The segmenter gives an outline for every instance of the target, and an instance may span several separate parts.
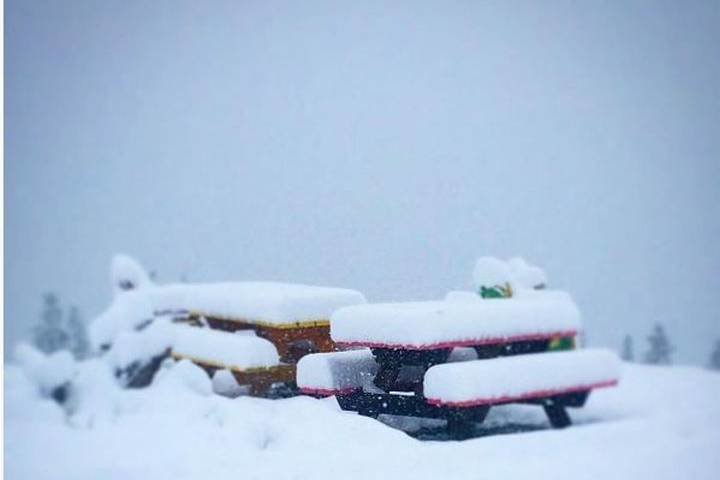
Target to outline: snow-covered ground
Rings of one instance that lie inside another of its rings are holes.
[[[5,473],[8,479],[143,479],[366,478],[498,478],[687,479],[716,479],[720,468],[720,374],[695,368],[625,365],[620,387],[595,391],[584,409],[570,411],[576,425],[565,430],[550,430],[540,408],[517,406],[493,409],[478,438],[462,441],[422,441],[372,419],[340,411],[334,399],[316,400],[304,396],[280,401],[242,397],[231,399],[211,394],[209,383],[197,368],[185,361],[163,371],[151,388],[137,391],[118,390],[106,379],[103,362],[89,362],[74,380],[80,393],[73,403],[74,414],[68,417],[52,401],[41,399],[23,371],[11,365],[5,367]],[[510,435],[486,435],[508,424],[523,425],[523,432]],[[409,429],[417,426],[415,422],[401,422]]]

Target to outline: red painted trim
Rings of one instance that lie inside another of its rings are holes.
[[[342,389],[332,389],[316,388],[301,387],[299,390],[301,394],[313,396],[326,397],[338,395],[347,395],[353,393],[359,389],[351,387]]]
[[[515,402],[536,398],[549,397],[557,395],[587,391],[592,389],[615,386],[618,384],[618,379],[606,381],[585,385],[566,388],[539,390],[513,396],[504,396],[488,398],[483,398],[464,401],[446,401],[436,398],[428,398],[427,402],[433,405],[451,407],[472,407],[476,406]]]
[[[387,348],[405,350],[431,350],[458,347],[464,347],[500,344],[523,341],[543,340],[561,337],[573,337],[579,333],[575,330],[570,330],[543,334],[532,334],[481,339],[441,342],[430,344],[422,344],[418,345],[395,343],[376,342],[368,341],[336,341],[335,344],[339,347],[345,348],[352,347]]]

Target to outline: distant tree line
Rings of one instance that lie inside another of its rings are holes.
[[[668,336],[664,328],[661,324],[656,324],[650,334],[647,338],[648,346],[644,356],[644,363],[654,365],[672,365],[672,358],[675,348],[669,340]],[[623,360],[627,362],[634,362],[635,358],[633,338],[627,334],[623,339],[620,352]],[[711,353],[708,364],[708,368],[715,370],[720,370],[720,340],[717,340]]]
[[[35,327],[33,333],[33,344],[42,352],[50,354],[60,350],[69,350],[75,358],[80,360],[86,358],[90,352],[90,347],[85,323],[78,308],[74,306],[70,307],[65,317],[58,298],[54,293],[46,293],[43,297],[43,305],[39,323]]]

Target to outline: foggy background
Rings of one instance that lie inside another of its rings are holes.
[[[56,291],[65,307],[75,303],[89,321],[111,301],[108,271],[111,254],[126,251],[157,272],[159,281],[276,280],[358,288],[372,301],[439,298],[451,289],[468,288],[475,257],[522,255],[547,269],[551,286],[570,290],[583,312],[589,343],[618,348],[625,333],[634,335],[638,357],[653,323],[664,322],[680,362],[705,363],[720,332],[720,247],[720,2],[633,1],[598,2],[191,2],[80,1],[50,2],[9,0],[5,8],[5,347],[26,336],[39,317],[42,292]]]

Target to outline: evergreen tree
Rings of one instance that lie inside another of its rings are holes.
[[[626,335],[623,340],[621,356],[624,361],[629,362],[634,362],[634,350],[632,337],[630,335]]]
[[[62,320],[62,311],[59,305],[59,301],[56,295],[52,293],[48,293],[44,295],[44,304],[40,323],[35,327],[34,334],[34,343],[36,347],[44,353],[49,354],[68,347],[68,336],[63,327]]]
[[[650,345],[645,357],[645,363],[657,365],[668,365],[672,363],[671,358],[674,348],[670,343],[662,325],[656,324],[650,336],[647,337]]]
[[[717,340],[715,344],[714,350],[711,355],[710,359],[709,368],[720,371],[720,340]]]
[[[69,339],[69,347],[75,358],[79,360],[84,359],[88,354],[90,349],[86,326],[77,307],[73,306],[70,308],[67,326],[67,332]]]

